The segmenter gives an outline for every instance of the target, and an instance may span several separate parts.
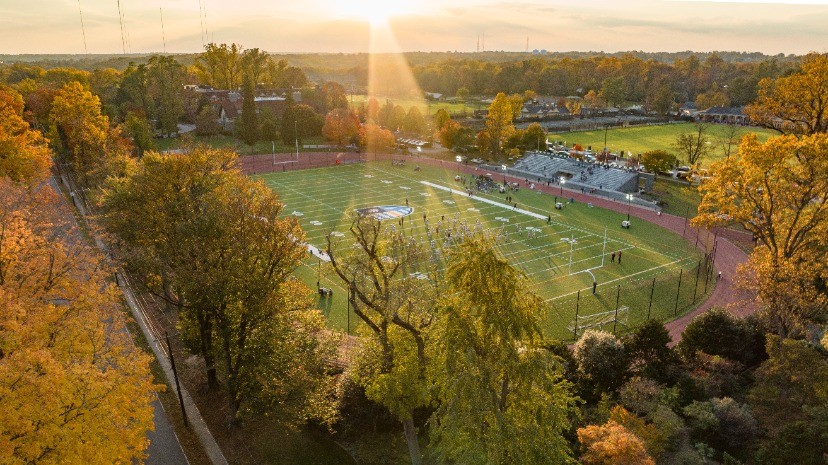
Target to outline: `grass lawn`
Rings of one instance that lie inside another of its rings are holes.
[[[412,98],[408,99],[394,98],[376,97],[381,107],[389,98],[395,105],[399,105],[408,110],[411,106],[417,106],[424,115],[432,115],[441,108],[453,115],[467,115],[471,116],[476,109],[485,109],[489,105],[473,102],[460,103],[440,102],[431,102],[420,99]],[[366,95],[351,95],[349,100],[353,109],[357,109],[363,103],[367,104],[369,97]]]
[[[680,134],[694,132],[694,124],[690,123],[653,126],[643,126],[611,129],[607,130],[607,145],[611,152],[623,151],[637,154],[652,150],[661,149],[675,154],[673,145]],[[592,130],[549,134],[549,141],[564,141],[570,148],[575,142],[585,147],[591,146],[595,151],[603,149],[605,130]],[[752,132],[757,134],[760,141],[765,141],[776,133],[767,129],[752,127],[741,128],[742,135]],[[721,125],[709,125],[709,131],[712,144],[718,144],[718,138],[723,136],[727,126]],[[712,162],[723,157],[722,150],[716,146],[710,158],[700,160],[703,165],[708,165]]]
[[[520,209],[505,204],[503,194],[485,194],[471,198],[463,192],[462,184],[454,180],[453,163],[445,168],[424,167],[416,173],[412,164],[399,168],[388,161],[264,175],[265,183],[278,192],[285,205],[285,213],[295,215],[300,221],[312,246],[325,248],[325,235],[333,234],[337,249],[351,247],[353,242],[348,231],[355,208],[385,205],[405,205],[407,199],[414,212],[402,222],[405,234],[429,244],[443,257],[464,226],[472,230],[484,230],[498,238],[497,245],[503,256],[530,278],[536,291],[549,305],[540,317],[546,335],[561,339],[572,338],[570,327],[577,309],[581,316],[614,311],[617,304],[630,307],[628,326],[633,327],[646,319],[648,311],[654,318],[669,319],[689,309],[701,300],[702,288],[694,285],[699,253],[680,236],[649,223],[634,220],[633,228],[626,230],[619,228],[626,215],[577,203],[569,204],[562,210],[554,210],[552,196],[525,189],[510,194]],[[311,256],[296,273],[314,290],[317,282],[334,290],[333,298],[318,298],[319,307],[328,317],[331,327],[344,330],[349,327],[354,332],[356,317],[347,313],[345,289],[321,260]],[[610,263],[610,252],[623,251],[623,264]],[[593,276],[598,283],[598,294],[591,295]],[[387,225],[399,228],[398,220],[388,220]],[[440,269],[444,264],[439,260],[431,268]],[[424,213],[428,217],[429,233],[425,228]],[[454,238],[446,237],[449,229],[453,230]],[[547,224],[546,215],[552,216],[551,224]]]

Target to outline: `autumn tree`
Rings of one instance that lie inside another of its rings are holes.
[[[801,329],[806,322],[825,318],[828,303],[822,284],[828,275],[826,268],[828,225],[828,146],[828,135],[816,134],[807,137],[785,136],[773,138],[762,144],[753,135],[745,137],[736,155],[713,164],[711,168],[712,179],[700,186],[702,198],[694,224],[708,227],[725,224],[738,224],[754,235],[758,245],[751,254],[748,269],[754,274],[745,284],[754,291],[762,303],[762,313],[773,331],[785,338]]]
[[[564,463],[572,458],[564,435],[575,406],[570,384],[563,379],[563,369],[556,357],[540,346],[542,337],[536,313],[543,305],[542,299],[532,292],[527,278],[509,264],[495,249],[489,238],[466,238],[449,256],[445,288],[441,293],[438,322],[434,331],[433,360],[433,375],[439,406],[431,419],[432,448],[445,463],[514,463],[529,464]]]
[[[346,109],[335,109],[328,113],[325,118],[325,123],[322,129],[322,133],[325,138],[337,145],[342,146],[354,142],[358,139],[360,128],[359,120],[354,112]]]
[[[321,360],[330,355],[330,346],[322,332],[322,320],[307,298],[312,292],[290,275],[307,252],[302,244],[303,233],[294,217],[281,217],[282,203],[261,182],[250,180],[234,168],[235,154],[227,151],[196,149],[181,155],[146,154],[136,175],[112,184],[105,194],[103,223],[121,242],[121,250],[129,267],[141,275],[146,289],[178,307],[183,339],[203,357],[209,387],[218,387],[217,362],[222,363],[228,398],[228,421],[235,424],[253,404],[290,422],[299,422],[311,415],[331,419],[327,404],[330,386]],[[136,212],[145,212],[140,223],[133,222]]]
[[[696,165],[703,158],[707,157],[711,153],[713,148],[708,133],[708,128],[707,124],[700,122],[696,122],[694,126],[694,133],[685,133],[678,135],[673,145],[674,148],[678,154],[678,158],[684,160],[690,165]]]
[[[134,346],[124,326],[122,311],[115,286],[108,282],[109,272],[99,256],[95,255],[74,227],[65,218],[72,216],[61,210],[59,197],[47,187],[36,189],[14,184],[7,178],[0,178],[0,336],[0,456],[4,463],[126,463],[143,460],[148,442],[146,432],[152,428],[154,389],[148,356]]]
[[[394,144],[396,139],[391,131],[373,123],[363,124],[360,130],[360,145],[370,152],[376,153],[382,151],[390,149]]]
[[[434,304],[439,277],[432,270],[433,251],[420,242],[409,239],[393,225],[388,225],[369,215],[358,215],[352,221],[350,232],[357,246],[343,248],[331,235],[327,236],[327,252],[333,270],[348,291],[348,300],[353,311],[364,325],[365,343],[354,371],[355,380],[365,389],[368,398],[384,406],[402,422],[411,460],[415,464],[421,463],[421,455],[413,415],[414,409],[427,405],[426,358],[428,330],[435,318]]]
[[[99,186],[108,175],[124,175],[129,170],[128,147],[117,131],[110,128],[109,118],[101,113],[100,100],[83,87],[80,83],[72,82],[63,87],[54,98],[50,114],[50,138],[61,160],[70,166],[83,186],[94,187]]]
[[[513,102],[503,93],[498,93],[489,108],[485,123],[486,140],[490,146],[481,148],[481,152],[485,149],[484,153],[490,153],[497,159],[502,156],[502,151],[505,142],[514,131],[514,127],[512,123],[515,117],[514,113]]]
[[[591,425],[577,430],[578,439],[584,451],[580,458],[580,462],[585,465],[656,465],[649,455],[642,442],[639,438],[614,420],[610,420],[605,424],[600,426],[596,425]]]
[[[6,177],[15,182],[38,182],[47,177],[51,163],[51,153],[46,145],[46,141],[39,132],[30,129],[29,125],[23,118],[23,98],[12,89],[0,87],[0,178]]]
[[[746,112],[753,123],[778,131],[783,134],[796,134],[807,135],[828,131],[828,54],[811,53],[804,58],[797,71],[789,75],[775,79],[767,78],[762,79],[759,84],[759,94],[755,103],[747,107]]]

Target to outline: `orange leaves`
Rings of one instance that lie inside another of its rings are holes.
[[[612,419],[602,426],[593,425],[577,429],[578,438],[584,449],[580,462],[585,465],[654,465],[654,461],[648,454],[642,442],[638,437],[616,421]]]

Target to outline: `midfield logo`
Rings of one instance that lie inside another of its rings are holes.
[[[377,206],[373,207],[369,207],[355,210],[361,216],[371,216],[378,220],[397,219],[412,214],[414,210],[412,207],[404,206]]]

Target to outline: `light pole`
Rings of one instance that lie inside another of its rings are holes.
[[[626,194],[626,198],[628,201],[628,206],[627,221],[631,220],[630,219],[631,201],[633,198],[633,194]]]
[[[462,161],[462,156],[458,155],[459,156],[456,156],[457,168],[458,176],[460,173],[460,165]]]
[[[504,180],[504,184],[505,186],[507,181],[506,178],[506,174],[507,166],[504,164],[502,164],[501,167],[503,171]]]
[[[562,178],[561,176],[560,181],[561,197],[563,197],[563,187],[566,181],[566,180],[563,176]]]

